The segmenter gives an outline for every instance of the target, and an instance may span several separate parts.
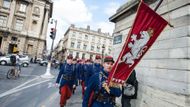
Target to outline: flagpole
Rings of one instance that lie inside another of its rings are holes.
[[[154,11],[158,11],[157,10],[163,1],[164,0],[160,0],[156,7],[155,6]],[[168,25],[171,27],[173,27],[175,26],[171,25],[168,21]]]
[[[164,0],[160,0],[156,7],[155,7],[154,11],[158,11],[157,10],[163,1]]]

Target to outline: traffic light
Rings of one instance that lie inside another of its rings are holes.
[[[56,31],[54,28],[51,28],[50,34],[50,38],[53,39],[55,39],[55,35]]]

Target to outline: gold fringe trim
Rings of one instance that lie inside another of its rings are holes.
[[[122,84],[113,82],[112,80],[109,85],[111,87],[118,88],[122,89]]]

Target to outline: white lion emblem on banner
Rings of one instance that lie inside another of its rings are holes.
[[[128,48],[132,49],[124,55],[121,59],[120,64],[121,62],[125,62],[125,63],[130,65],[128,66],[132,66],[134,64],[134,60],[140,58],[138,57],[142,56],[143,52],[148,48],[146,45],[151,37],[153,32],[153,31],[154,30],[150,29],[147,31],[141,31],[140,34],[141,35],[139,39],[137,39],[137,35],[136,34],[132,34],[131,38],[131,42],[129,42],[128,47]]]

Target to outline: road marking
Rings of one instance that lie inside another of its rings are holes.
[[[55,87],[55,86],[56,85],[51,82],[48,83],[48,88]]]
[[[8,91],[15,90],[29,83],[38,79],[40,77],[36,77],[36,78],[30,80],[18,86],[5,92],[4,93],[8,92]]]
[[[41,77],[37,77],[35,78],[30,80],[16,87],[12,89],[11,90],[14,90],[23,86],[27,84],[40,78]],[[10,91],[10,90],[9,90],[9,91]]]
[[[19,76],[29,77],[33,77],[31,76],[36,77],[41,77],[37,75],[30,75],[22,74]]]
[[[0,93],[0,98],[1,98],[8,95],[15,93],[19,91],[21,91],[27,88],[31,88],[30,87],[38,85],[51,80],[52,79],[47,79],[49,80],[46,80],[36,83],[30,85],[17,89],[12,90],[12,89],[8,91],[1,94]]]

